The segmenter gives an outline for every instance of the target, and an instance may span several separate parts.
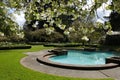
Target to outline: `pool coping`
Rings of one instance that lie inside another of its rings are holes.
[[[81,65],[67,64],[56,62],[54,62],[48,59],[51,57],[56,55],[50,52],[47,53],[39,55],[36,59],[38,62],[51,66],[63,68],[74,69],[78,69],[85,70],[83,69],[88,70],[99,70],[112,68],[117,67],[120,65],[115,63],[111,63],[96,65]]]

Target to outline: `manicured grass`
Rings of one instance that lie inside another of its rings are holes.
[[[38,72],[28,69],[24,67],[20,64],[20,59],[26,56],[26,55],[22,53],[33,51],[36,51],[44,49],[49,49],[42,46],[34,46],[30,49],[28,49],[22,50],[24,49],[20,50],[22,49],[18,50],[20,49],[16,50],[0,50],[0,80],[114,80],[112,79],[89,79],[77,78],[61,77],[47,74]]]

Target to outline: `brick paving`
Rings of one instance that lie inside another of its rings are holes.
[[[42,50],[44,51],[35,52],[31,52],[25,53],[25,54],[29,55],[25,57],[20,61],[22,65],[30,69],[40,72],[49,74],[61,76],[72,77],[87,78],[114,78],[116,80],[120,80],[120,67],[113,68],[109,69],[99,70],[82,70],[68,69],[60,68],[51,66],[45,65],[36,61],[37,56],[40,56],[38,55],[43,54],[47,52],[47,50]]]

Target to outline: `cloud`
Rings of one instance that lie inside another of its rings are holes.
[[[14,18],[15,17],[14,21],[17,23],[19,23],[17,24],[21,27],[24,25],[25,21],[26,21],[24,12],[22,11],[20,11],[20,14],[13,13]]]
[[[109,6],[111,0],[107,0],[109,1],[106,3],[103,3],[97,10],[97,19],[100,19],[98,21],[102,22],[101,21],[101,20],[103,21],[107,21],[110,20],[104,17],[109,17],[111,12],[113,11],[111,10],[107,10],[106,7]],[[108,3],[109,2],[109,5]]]

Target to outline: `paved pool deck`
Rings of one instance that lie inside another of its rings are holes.
[[[49,51],[47,50],[44,50],[36,52],[32,52],[24,53],[28,55],[29,56],[27,56],[23,58],[22,58],[20,62],[23,66],[36,71],[43,73],[44,73],[60,76],[73,77],[84,78],[114,78],[116,80],[120,80],[120,67],[110,68],[112,69],[97,70],[82,70],[68,69],[60,68],[46,65],[36,61],[36,58],[41,54],[47,53]]]

